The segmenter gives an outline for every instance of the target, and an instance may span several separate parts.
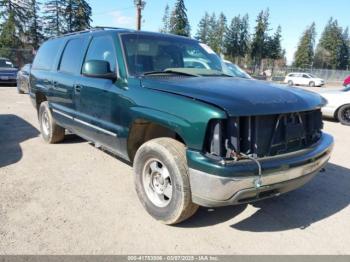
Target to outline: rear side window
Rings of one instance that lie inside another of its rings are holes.
[[[116,68],[116,58],[114,48],[114,44],[110,36],[98,36],[93,38],[89,47],[89,49],[86,56],[85,61],[96,60],[103,60],[109,62],[111,72],[115,72]]]
[[[83,56],[84,54],[84,45],[85,39],[81,38],[76,38],[78,39],[73,39],[68,41],[65,48],[62,56],[59,70],[63,72],[69,73],[72,74],[79,74],[81,69]]]
[[[52,69],[55,62],[58,54],[63,43],[63,39],[53,39],[55,40],[50,40],[44,43],[40,48],[34,60],[33,65],[33,69],[46,70],[50,70]]]

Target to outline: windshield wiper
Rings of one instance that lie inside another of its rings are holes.
[[[188,76],[198,77],[201,76],[196,74],[190,73],[189,73],[181,71],[166,69],[168,70],[158,71],[151,71],[143,73],[142,76],[154,75],[161,74],[174,74]]]

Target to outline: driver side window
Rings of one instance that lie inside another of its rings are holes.
[[[90,61],[93,60],[101,60],[109,62],[111,72],[115,72],[116,70],[116,58],[114,48],[114,44],[112,40],[109,36],[98,36],[93,38],[91,42],[84,62]]]

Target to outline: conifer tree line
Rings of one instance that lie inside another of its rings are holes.
[[[263,60],[273,64],[276,61],[284,59],[285,53],[281,46],[282,34],[280,25],[273,34],[270,34],[271,29],[269,23],[269,10],[265,10],[260,12],[256,20],[255,32],[251,34],[248,27],[250,27],[248,14],[241,16],[236,16],[229,22],[224,13],[216,14],[214,13],[210,14],[206,12],[198,24],[198,28],[194,37],[203,43],[207,44],[217,53],[223,55],[227,58],[238,63],[248,62],[260,65]],[[162,21],[163,25],[159,32],[176,34],[186,36],[190,36],[190,27],[186,13],[187,10],[184,4],[184,0],[178,0],[175,5],[174,10],[170,13],[168,4],[166,7]],[[177,25],[185,25],[186,30],[182,31]],[[180,16],[176,14],[184,14]]]
[[[260,12],[252,25],[253,29],[251,33],[250,28],[250,18],[247,14],[243,16],[239,15],[234,17],[229,22],[224,13],[216,14],[205,13],[199,23],[194,37],[204,43],[208,44],[217,53],[225,56],[225,58],[240,64],[248,64],[256,66],[260,66],[264,63],[270,65],[284,65],[286,61],[285,58],[285,51],[282,46],[282,29],[280,25],[273,32],[269,23],[270,14],[269,9]],[[297,50],[295,53],[293,66],[301,68],[340,69],[349,69],[350,65],[350,44],[349,29],[341,27],[336,19],[331,18],[328,22],[323,31],[319,41],[316,46],[316,25],[313,23],[307,27],[300,38]],[[187,10],[185,6],[184,0],[177,0],[172,11],[167,4],[165,9],[160,32],[176,34],[186,36],[190,36],[190,25],[187,16]]]
[[[19,0],[0,0],[0,56],[6,57],[11,59],[19,65],[23,65],[24,56],[29,54],[23,50],[37,50],[40,45],[45,39],[67,33],[86,29],[90,28],[92,11],[88,2],[84,0]]]

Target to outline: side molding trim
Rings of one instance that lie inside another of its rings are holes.
[[[51,109],[54,110],[52,111],[58,114],[76,122],[92,128],[106,134],[111,135],[109,136],[117,137],[117,134],[109,131],[107,130],[94,125],[81,120],[73,117],[69,115],[55,109]]]

